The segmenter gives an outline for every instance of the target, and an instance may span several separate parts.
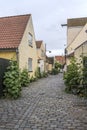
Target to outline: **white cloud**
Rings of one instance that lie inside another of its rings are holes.
[[[64,50],[60,49],[57,50],[57,49],[53,50],[47,50],[46,54],[47,54],[48,57],[55,56],[64,55]]]
[[[12,15],[25,14],[31,13],[32,15],[34,27],[36,38],[38,40],[43,40],[47,45],[47,49],[53,50],[57,49],[56,50],[64,49],[64,44],[66,44],[66,29],[65,27],[63,28],[62,29],[61,24],[63,24],[67,22],[67,18],[82,17],[87,17],[87,0],[51,0],[31,0],[33,1],[27,0],[13,0],[15,1],[9,0],[0,0],[0,15],[1,17],[4,16]],[[55,54],[54,51],[53,54]]]

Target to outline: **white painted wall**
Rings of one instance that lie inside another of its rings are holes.
[[[44,66],[45,68],[44,64],[44,60],[39,60],[39,62],[40,72],[43,72],[44,70]]]

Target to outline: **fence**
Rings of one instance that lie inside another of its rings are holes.
[[[9,64],[9,60],[0,58],[0,97],[3,96],[3,91],[5,87],[3,84],[4,73],[6,72],[6,69]]]

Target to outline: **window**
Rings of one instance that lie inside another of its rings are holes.
[[[28,68],[29,72],[32,72],[32,58],[29,58],[28,61]]]
[[[29,33],[28,36],[28,42],[31,47],[33,43],[33,38],[32,34]]]
[[[44,57],[45,55],[43,50],[41,50],[41,56]]]

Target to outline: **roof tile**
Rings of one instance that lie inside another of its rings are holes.
[[[0,19],[0,48],[17,48],[19,45],[23,35],[25,29],[28,21],[31,15],[29,14],[25,15],[20,15],[16,16],[2,17]]]
[[[66,63],[65,62],[65,57],[63,56],[55,56],[56,61],[57,61],[62,64]]]

